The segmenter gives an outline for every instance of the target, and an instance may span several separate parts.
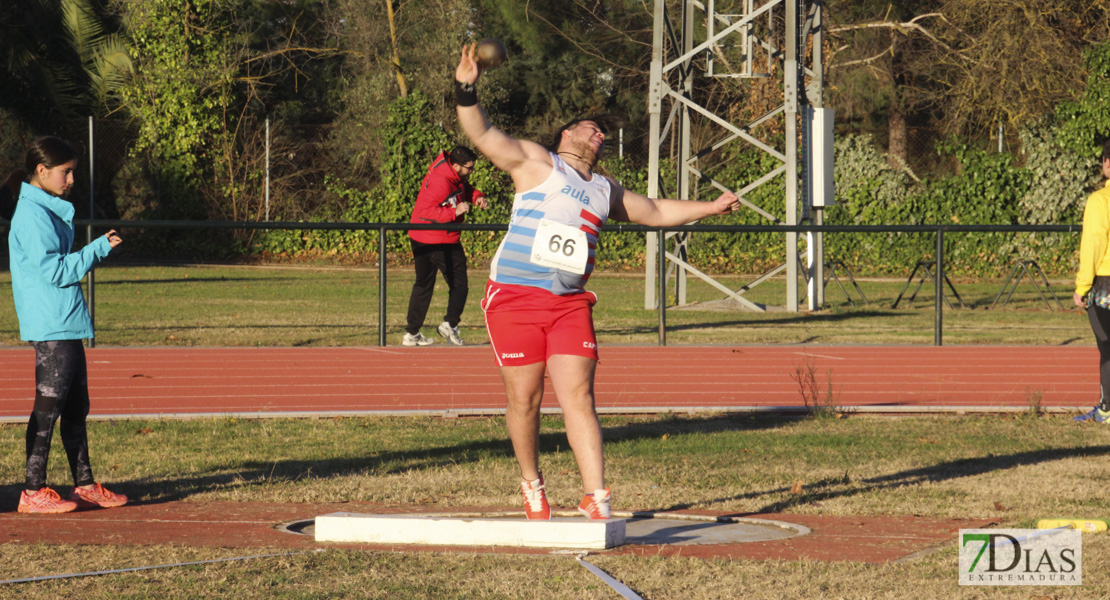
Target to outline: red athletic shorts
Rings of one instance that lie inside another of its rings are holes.
[[[482,305],[490,341],[500,366],[520,366],[544,362],[552,355],[559,354],[582,356],[598,360],[596,337],[592,321],[592,307],[598,298],[591,292],[566,295],[557,295],[541,288],[497,283],[489,280]]]

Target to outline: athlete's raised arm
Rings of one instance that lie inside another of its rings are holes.
[[[539,144],[514,138],[492,126],[478,102],[475,86],[481,74],[481,69],[476,59],[476,44],[463,46],[455,77],[457,114],[462,129],[476,149],[497,167],[509,173],[518,185],[518,189],[528,189],[544,180],[552,165],[549,153]]]

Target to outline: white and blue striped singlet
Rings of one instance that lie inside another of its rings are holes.
[[[492,260],[491,269],[491,280],[498,283],[538,287],[559,295],[581,292],[594,268],[596,247],[599,233],[609,214],[611,187],[608,179],[595,173],[589,181],[584,180],[558,156],[552,153],[553,168],[550,176],[543,183],[529,191],[515,194],[508,231]],[[580,274],[532,263],[530,259],[532,247],[540,219],[545,219],[580,229],[586,233],[589,253],[585,274]]]

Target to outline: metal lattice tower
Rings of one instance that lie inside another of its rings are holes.
[[[821,208],[831,203],[831,112],[823,108],[822,25],[823,0],[670,0],[655,0],[653,44],[649,96],[650,134],[648,196],[690,198],[694,185],[700,181],[722,191],[733,190],[744,206],[774,224],[798,225],[800,220],[821,224]],[[677,304],[686,304],[686,274],[697,276],[751,310],[762,311],[766,308],[746,299],[742,293],[785,271],[787,282],[786,310],[798,311],[799,238],[797,232],[786,232],[784,263],[737,290],[730,289],[687,262],[688,233],[647,236],[645,308],[657,308],[658,243],[672,244],[666,253],[667,277],[674,273]],[[699,82],[709,78],[778,79],[782,82],[783,104],[749,122],[736,123],[697,102]],[[777,166],[738,190],[699,168],[699,159],[729,144],[746,144],[773,157]],[[810,309],[823,304],[823,277],[820,233],[806,235]],[[745,197],[777,177],[785,177],[785,215],[774,215]],[[665,144],[677,151],[677,179],[674,190],[661,190],[660,151]],[[760,125],[781,118],[784,138],[779,147],[756,136]],[[692,148],[695,127],[699,138],[708,140],[702,148]],[[815,132],[820,142],[813,143]]]

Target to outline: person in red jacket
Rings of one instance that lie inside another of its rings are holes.
[[[451,344],[460,346],[464,344],[457,327],[468,295],[467,260],[458,231],[424,230],[409,230],[414,259],[415,277],[408,308],[406,331],[402,341],[404,346],[423,346],[432,344],[434,340],[424,336],[421,332],[434,290],[437,271],[442,273],[449,289],[447,312],[437,331]],[[443,152],[430,164],[414,206],[410,222],[414,224],[442,224],[463,222],[472,205],[485,210],[488,205],[485,195],[469,184],[468,179],[473,170],[477,156],[469,147],[457,146],[449,153]]]

